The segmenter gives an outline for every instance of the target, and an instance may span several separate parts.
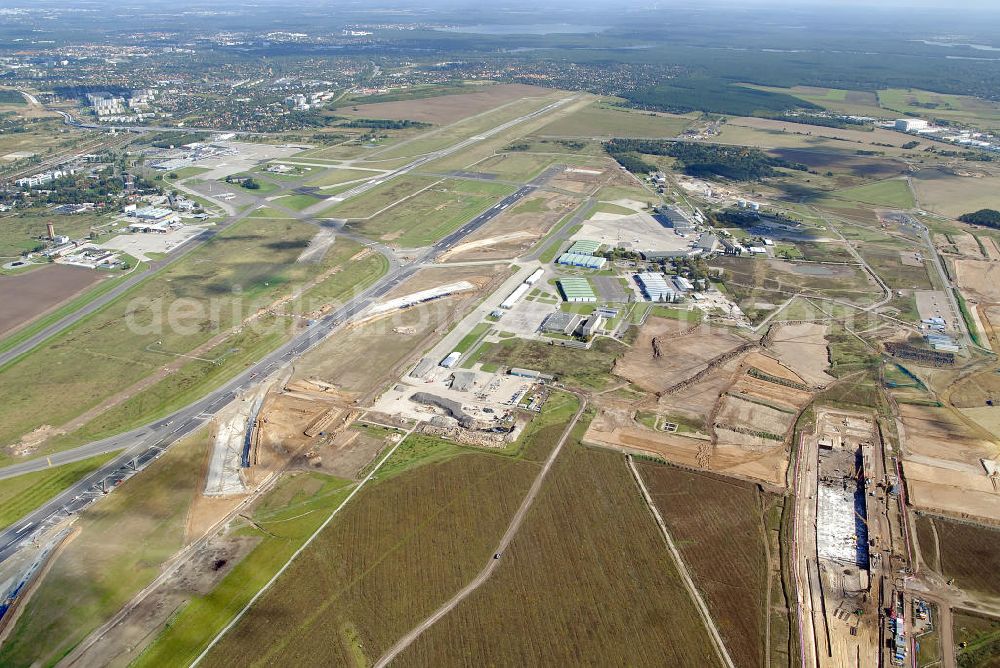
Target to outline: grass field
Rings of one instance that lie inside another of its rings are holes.
[[[402,203],[386,210],[373,217],[351,223],[351,227],[368,237],[390,242],[397,246],[410,248],[428,245],[437,241],[470,220],[515,189],[511,186],[486,182],[448,179],[437,183]]]
[[[297,211],[301,211],[321,201],[319,198],[306,194],[293,194],[282,196],[272,200],[273,204]]]
[[[575,409],[574,403],[563,401],[543,412],[541,426],[531,429],[515,453],[497,454],[457,447],[426,437],[406,441],[379,474],[379,481],[359,494],[214,649],[206,659],[209,666],[244,665],[249,661],[279,662],[291,665],[353,665],[358,659],[373,663],[395,640],[465,584],[485,563],[546,455]]]
[[[665,465],[641,462],[639,469],[699,589],[702,593],[730,653],[737,665],[753,668],[764,664],[767,615],[766,602],[770,583],[764,508],[774,500],[766,497],[752,484],[683,470]]]
[[[332,267],[338,256],[334,251],[319,265],[294,262],[317,228],[298,221],[247,220],[231,227],[178,262],[51,341],[0,370],[0,382],[9,389],[6,402],[0,409],[0,443],[9,443],[44,424],[60,426],[178,359],[177,355],[211,343],[199,356],[217,362],[225,359],[230,366],[194,361],[184,367],[165,396],[175,401],[199,379],[235,371],[237,362],[246,363],[290,333],[289,326],[245,328],[236,340],[245,347],[233,353],[234,343],[225,339],[233,325],[302,285],[305,281]],[[64,399],[57,403],[47,401],[55,392]],[[150,407],[163,398],[147,395]]]
[[[676,136],[692,125],[697,114],[681,115],[638,111],[621,108],[602,102],[596,102],[577,112],[549,123],[538,130],[536,134],[543,136],[566,137],[661,137],[668,138]]]
[[[529,181],[539,175],[545,169],[554,164],[584,165],[593,162],[593,158],[589,158],[585,156],[561,155],[550,155],[520,151],[512,151],[491,156],[469,168],[473,171],[495,174],[501,178],[513,181]]]
[[[176,179],[179,180],[187,179],[202,174],[212,171],[212,168],[200,167],[193,165],[169,172],[166,177],[169,180],[175,180],[170,175],[175,175]]]
[[[437,129],[426,132],[409,141],[401,142],[378,153],[379,158],[414,157],[449,147],[464,139],[471,137],[546,106],[556,99],[555,93],[542,97],[533,97],[502,105]]]
[[[953,625],[954,641],[956,646],[962,643],[967,645],[958,651],[957,660],[959,668],[998,668],[1000,664],[1000,619],[983,616],[970,612],[955,610],[953,614]]]
[[[591,389],[603,389],[611,379],[611,369],[615,359],[623,350],[622,344],[606,339],[598,339],[589,350],[581,350],[535,341],[514,338],[502,340],[481,357],[483,362],[504,366],[518,366],[556,375],[559,380],[569,386]]]
[[[155,577],[164,561],[183,545],[188,510],[199,483],[198,472],[210,442],[204,431],[177,444],[144,472],[82,513],[77,523],[81,534],[67,544],[25,609],[11,635],[0,649],[0,666],[27,666],[37,661],[42,665],[54,664]]]
[[[254,524],[237,530],[234,535],[259,537],[260,542],[209,594],[191,599],[132,665],[138,667],[188,664],[194,660],[203,648],[232,618],[273,575],[344,499],[352,487],[351,482],[312,472],[285,478],[255,506],[252,516]]]
[[[351,169],[331,169],[323,172],[319,175],[312,178],[307,181],[308,185],[322,187],[327,186],[338,185],[350,181],[361,179],[370,179],[379,176],[379,173],[365,170]]]
[[[373,188],[363,195],[336,204],[322,213],[323,217],[352,218],[367,218],[403,199],[437,182],[435,178],[410,175],[404,175]]]
[[[862,256],[871,267],[886,283],[892,289],[932,289],[932,285],[926,266],[915,266],[903,265],[900,259],[900,249],[892,246],[882,246],[872,243],[861,244],[860,251]]]
[[[707,666],[718,665],[709,638],[621,455],[570,444],[561,454],[525,522],[491,579],[457,608],[434,625],[398,658],[399,665],[455,665],[472,655],[487,665],[560,665]]]
[[[946,519],[938,516],[920,515],[917,520],[917,530],[922,552],[929,566],[948,578],[954,578],[957,587],[1000,599],[1000,555],[996,548],[1000,541],[1000,530],[983,526]]]
[[[262,196],[270,194],[280,189],[280,186],[256,174],[248,173],[242,173],[234,175],[235,178],[252,178],[260,187],[255,189],[246,188],[236,183],[228,184],[238,191],[245,192],[253,195]],[[220,179],[219,183],[226,183],[224,179]]]
[[[115,456],[115,452],[85,460],[11,478],[5,479],[0,484],[0,530],[15,523],[22,517],[65,490]]]
[[[61,215],[55,216],[43,209],[30,209],[22,212],[3,214],[0,218],[0,258],[13,258],[20,256],[22,251],[33,249],[42,242],[40,238],[46,234],[46,222],[54,223],[57,234],[64,234],[74,239],[87,236],[92,227],[105,224],[112,220],[111,216],[87,213],[72,215]]]
[[[965,213],[973,212],[983,208],[999,208],[997,194],[1000,190],[1000,176],[992,175],[984,175],[978,178],[957,176],[934,170],[922,170],[913,177],[912,184],[921,207],[942,215],[955,218]]]
[[[905,180],[899,179],[889,179],[881,181],[835,191],[822,198],[819,204],[829,204],[837,207],[838,202],[855,203],[904,209],[910,209],[915,207],[913,194]]]
[[[916,89],[886,89],[878,92],[878,101],[883,108],[904,114],[932,118],[940,118],[963,124],[967,124],[989,129],[1000,127],[1000,103],[968,96],[944,94]]]

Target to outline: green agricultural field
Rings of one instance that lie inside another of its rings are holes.
[[[459,447],[427,437],[415,438],[413,452],[408,438],[379,474],[379,482],[361,491],[287,570],[279,582],[267,592],[206,657],[206,666],[246,665],[249,660],[299,665],[373,663],[396,640],[468,582],[483,567],[538,471],[538,466],[554,444],[576,407],[561,400],[552,413],[547,406],[540,428],[531,428],[513,454],[499,454]]]
[[[646,484],[701,592],[732,656],[738,665],[753,668],[764,664],[767,615],[765,603],[773,575],[776,581],[780,564],[769,564],[764,508],[781,498],[761,492],[754,484],[680,469],[666,465],[643,462],[638,465]]]
[[[671,138],[680,134],[694,123],[697,114],[679,115],[631,110],[614,106],[603,102],[596,102],[570,115],[551,122],[537,131],[538,136],[555,137],[624,137]]]
[[[233,226],[69,330],[0,370],[0,382],[6,389],[6,400],[0,408],[0,443],[10,443],[42,425],[64,425],[89,410],[86,421],[105,426],[96,430],[102,433],[109,426],[101,420],[100,404],[169,364],[180,365],[177,374],[148,389],[165,393],[171,405],[227,375],[231,376],[243,364],[282,341],[291,331],[291,323],[262,320],[231,339],[233,325],[298,289],[345,258],[335,251],[318,264],[296,263],[296,259],[316,232],[316,228],[303,222],[248,219]],[[139,392],[116,406],[112,424],[132,424],[146,416],[164,398]],[[207,362],[177,356],[193,352]],[[80,437],[71,434],[56,441],[65,444]],[[54,404],[46,399],[56,394],[63,399]],[[351,241],[342,244],[348,257]],[[50,452],[44,446],[36,454]]]
[[[823,197],[820,203],[839,207],[839,202],[854,203],[903,209],[911,209],[915,207],[913,194],[905,180],[901,179],[890,179],[873,183],[835,191]]]
[[[116,453],[111,453],[78,462],[54,467],[38,472],[5,479],[0,482],[0,529],[6,528],[63,491],[114,457]]]
[[[362,195],[334,205],[321,213],[325,217],[350,218],[368,218],[419,191],[430,186],[439,180],[434,178],[417,176],[408,174],[391,180],[373,188]]]
[[[877,95],[871,92],[808,86],[795,86],[791,88],[784,88],[754,85],[747,85],[748,87],[771,92],[787,94],[800,98],[834,112],[845,114],[881,117],[885,112],[879,105]]]
[[[353,483],[317,473],[311,472],[286,477],[256,505],[253,511],[253,525],[246,524],[232,532],[234,536],[255,538],[260,542],[211,592],[191,599],[171,620],[169,624],[132,665],[156,667],[170,664],[191,663],[212,638],[237,614],[344,499],[353,487]]]
[[[206,430],[177,444],[138,477],[126,482],[116,491],[83,512],[76,524],[80,534],[67,544],[28,603],[11,634],[0,649],[0,666],[53,665],[158,575],[164,562],[183,546],[189,507],[199,490],[200,472],[210,441]]]
[[[520,530],[492,577],[455,609],[426,631],[396,661],[403,666],[452,665],[462,662],[462,657],[475,656],[488,665],[574,665],[584,660],[595,665],[664,666],[718,666],[709,637],[621,454],[591,449],[570,443],[560,456]]]
[[[921,170],[911,180],[921,208],[952,218],[984,208],[1000,208],[998,194],[1000,190],[1000,176],[993,174],[985,174],[978,178],[958,176],[935,170]]]
[[[351,222],[351,227],[368,237],[390,242],[397,246],[409,248],[432,244],[464,224],[514,190],[512,186],[487,182],[447,179],[438,182],[409,199],[370,218]]]

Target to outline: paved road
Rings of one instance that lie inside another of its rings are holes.
[[[551,168],[528,184],[523,186],[429,248],[411,264],[404,266],[393,263],[388,273],[371,286],[333,312],[310,324],[306,330],[245,370],[227,383],[186,407],[162,419],[131,431],[43,458],[20,463],[0,470],[0,479],[48,468],[52,464],[73,462],[112,452],[123,451],[118,456],[0,534],[0,561],[4,560],[44,525],[50,525],[88,505],[110,479],[112,487],[158,457],[174,442],[195,430],[243,392],[278,369],[300,356],[410,277],[422,266],[429,264],[512,205],[541,186],[553,174]],[[400,176],[432,159],[453,153],[508,128],[557,108],[574,98],[566,98],[433,154],[419,158],[403,168],[378,179],[378,183]],[[249,214],[257,207],[251,207],[242,214],[228,221],[228,226]],[[356,188],[346,192],[354,196],[367,192],[368,188]],[[94,300],[103,305],[107,296]],[[305,219],[309,216],[309,209],[301,213]],[[92,305],[91,312],[100,306]]]
[[[477,576],[454,596],[392,646],[375,664],[375,668],[384,668],[419,637],[425,631],[451,611],[489,579],[500,562],[500,558],[491,558]],[[587,405],[586,399],[580,396],[580,407],[563,432],[560,439],[546,461],[507,528],[495,550],[495,554],[502,557],[517,533],[540,490],[545,479],[568,438]]]
[[[173,251],[168,258],[148,263],[146,268],[140,272],[135,272],[114,288],[90,302],[80,309],[45,328],[19,344],[0,354],[0,367],[2,367],[105,306],[150,276],[175,263],[228,227],[249,215],[249,211],[231,218],[208,230]]]
[[[413,263],[393,269],[374,284],[335,311],[314,322],[302,333],[248,368],[229,382],[188,406],[158,421],[131,431],[56,454],[47,459],[39,458],[0,469],[0,479],[48,468],[50,459],[53,464],[78,461],[102,454],[123,450],[122,454],[14,525],[0,533],[0,562],[5,559],[43,523],[52,523],[69,512],[76,512],[84,502],[78,499],[97,484],[120,471],[136,458],[144,458],[144,464],[149,462],[175,441],[194,431],[240,394],[267,376],[307,351],[380,298],[408,279],[421,267],[432,263],[442,254],[491,220],[505,209],[537,189],[542,176],[531,184],[524,185],[428,249]]]

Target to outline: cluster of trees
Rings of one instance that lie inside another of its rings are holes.
[[[718,176],[740,181],[753,181],[776,175],[778,168],[809,171],[806,165],[770,156],[757,148],[688,142],[615,138],[605,143],[605,150],[625,168],[638,173],[647,173],[656,168],[642,159],[641,155],[669,156],[676,159],[689,176]]]
[[[181,146],[193,143],[204,142],[209,138],[209,134],[204,132],[187,132],[183,131],[179,132],[163,131],[148,136],[144,139],[154,147],[161,148],[168,148]]]
[[[415,128],[423,128],[430,127],[431,124],[423,122],[409,120],[367,119],[355,119],[343,124],[344,127],[355,128],[369,128],[374,129],[397,130]]]
[[[958,219],[963,222],[982,226],[996,229],[1000,229],[1000,211],[992,209],[982,209],[975,212],[963,214]]]
[[[109,204],[119,199],[123,193],[124,187],[121,177],[115,174],[114,169],[109,167],[97,174],[95,179],[83,173],[61,177],[41,187],[47,191],[44,195],[33,199],[32,203],[37,205],[52,204],[80,204],[86,202]],[[146,181],[136,178],[135,183],[136,187],[151,186]]]
[[[697,111],[740,116],[769,115],[780,114],[793,109],[822,110],[819,106],[792,95],[760,90],[734,84],[716,78],[702,77],[679,78],[657,86],[638,89],[625,94],[626,99],[636,108],[682,113]]]
[[[874,127],[872,123],[860,120],[830,116],[819,116],[803,114],[792,114],[787,113],[779,115],[767,116],[779,120],[823,127],[827,127],[841,129],[852,129],[864,131],[873,131]]]

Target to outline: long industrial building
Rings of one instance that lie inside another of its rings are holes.
[[[652,272],[643,272],[635,275],[635,279],[646,299],[655,302],[671,302],[676,301],[677,293],[667,282],[663,274]]]
[[[559,278],[559,287],[563,294],[564,298],[567,302],[584,303],[592,303],[598,300],[587,278]]]
[[[603,257],[566,252],[558,258],[557,263],[561,265],[578,267],[590,269],[602,269],[608,261]]]
[[[590,240],[581,239],[574,242],[566,251],[568,254],[585,255],[592,255],[598,251],[602,245],[601,242]]]

